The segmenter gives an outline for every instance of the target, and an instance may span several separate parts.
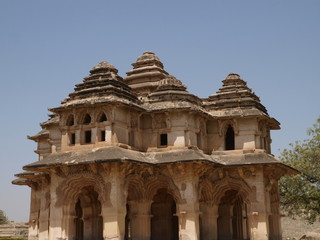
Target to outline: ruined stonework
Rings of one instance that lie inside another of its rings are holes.
[[[39,160],[23,167],[25,172],[18,174],[14,184],[31,186],[31,205],[29,227],[29,239],[72,240],[130,240],[228,240],[232,239],[281,240],[281,232],[279,206],[278,181],[282,175],[295,174],[295,170],[285,165],[271,155],[270,145],[271,141],[270,130],[280,129],[279,122],[269,116],[265,107],[238,74],[230,73],[223,81],[223,85],[215,94],[203,99],[189,93],[181,81],[166,72],[160,59],[153,52],[145,52],[133,65],[126,78],[119,77],[117,68],[103,61],[91,69],[90,73],[58,107],[51,109],[50,119],[41,124],[42,131],[28,138],[37,142]]]

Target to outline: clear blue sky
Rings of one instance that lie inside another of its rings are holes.
[[[63,0],[47,1],[30,1],[4,0],[0,2],[0,71],[1,87],[0,102],[2,111],[0,121],[1,139],[0,209],[4,210],[11,220],[24,221],[28,220],[30,191],[28,187],[15,186],[10,183],[15,173],[21,172],[22,166],[37,160],[37,156],[33,151],[36,147],[35,143],[26,139],[26,135],[33,135],[40,130],[39,123],[47,120],[47,107],[55,107],[72,91],[75,84],[80,82],[98,62],[105,60],[117,67],[121,76],[132,68],[130,64],[145,51],[154,51],[164,63],[166,70],[187,85],[190,92],[202,97],[206,97],[216,92],[229,72],[236,72],[242,77],[260,98],[271,116],[281,122],[282,130],[273,132],[273,153],[277,156],[291,142],[307,138],[306,129],[312,125],[320,114],[319,100],[320,76],[320,0],[303,1],[287,0],[277,1],[236,0],[214,1],[168,1],[137,0],[119,1],[67,1]]]

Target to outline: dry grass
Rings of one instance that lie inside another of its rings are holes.
[[[299,239],[308,232],[319,232],[320,230],[320,222],[316,222],[313,224],[309,224],[304,220],[300,218],[294,219],[287,217],[282,217],[282,232],[283,239]]]

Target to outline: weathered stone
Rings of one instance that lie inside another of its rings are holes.
[[[320,233],[318,232],[309,232],[307,233],[300,238],[300,240],[320,240]]]
[[[230,239],[281,240],[278,187],[277,183],[281,176],[297,172],[272,156],[270,148],[271,141],[270,130],[279,129],[279,123],[270,117],[258,98],[237,74],[231,73],[223,82],[223,86],[215,95],[202,99],[188,92],[182,82],[166,72],[159,58],[153,52],[145,52],[133,65],[134,69],[128,72],[125,80],[118,76],[118,69],[106,62],[101,62],[93,68],[83,82],[76,85],[75,91],[57,107],[49,110],[53,112],[48,121],[41,124],[42,131],[28,138],[38,143],[37,153],[40,160],[22,167],[27,172],[19,173],[13,184],[31,186],[31,204],[29,226],[29,239],[77,239],[81,240],[102,239],[168,240],[187,239],[221,240]]]
[[[27,239],[28,237],[28,224],[26,223],[9,222],[9,223],[0,225],[0,238],[22,238]]]

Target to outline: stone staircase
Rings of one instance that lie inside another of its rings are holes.
[[[10,222],[9,223],[0,225],[0,238],[22,238],[27,239],[28,237],[28,223],[24,223]]]

